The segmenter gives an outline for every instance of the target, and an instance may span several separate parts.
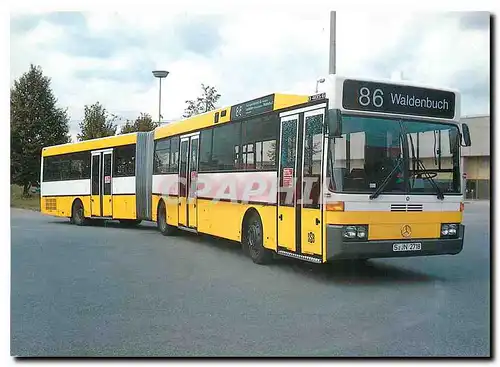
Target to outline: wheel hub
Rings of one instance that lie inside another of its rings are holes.
[[[249,225],[248,236],[248,244],[250,251],[251,251],[255,254],[259,254],[259,249],[257,245],[258,237],[258,231],[255,225],[251,225],[250,227]]]

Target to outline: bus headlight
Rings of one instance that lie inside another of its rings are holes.
[[[448,231],[449,229],[448,224],[442,224],[441,227],[441,234],[442,236],[446,236],[448,235]]]
[[[441,236],[444,237],[456,237],[458,233],[458,224],[451,223],[453,224],[442,224],[441,227]]]
[[[457,234],[457,225],[455,224],[449,224],[448,227],[448,235],[451,236],[456,236]]]
[[[343,233],[343,237],[347,239],[354,239],[365,240],[367,239],[367,235],[368,229],[367,231],[367,226],[357,225],[359,226],[348,226],[344,227]]]
[[[357,237],[360,239],[366,239],[367,235],[367,228],[363,226],[357,226]]]
[[[356,227],[354,226],[346,226],[348,227],[344,227],[343,236],[346,238],[351,239],[356,238]]]

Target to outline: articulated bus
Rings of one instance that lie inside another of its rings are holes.
[[[42,152],[41,173],[41,212],[57,216],[69,217],[74,224],[83,225],[90,219],[118,219],[122,223],[128,226],[140,223],[142,219],[147,219],[141,216],[145,203],[151,201],[146,195],[144,178],[148,175],[142,172],[146,168],[140,158],[145,156],[139,133],[130,133],[121,135],[66,144],[44,148]]]
[[[337,259],[365,260],[370,258],[458,254],[463,248],[464,228],[462,224],[463,198],[460,146],[471,146],[468,126],[460,123],[460,94],[455,90],[431,87],[400,81],[371,80],[328,75],[320,93],[312,96],[273,94],[162,126],[149,133],[137,133],[45,148],[42,153],[41,208],[43,213],[67,217],[80,226],[91,219],[117,219],[130,226],[143,220],[154,221],[162,235],[171,235],[180,230],[211,235],[239,242],[243,250],[256,264],[268,263],[275,254],[321,264]]]

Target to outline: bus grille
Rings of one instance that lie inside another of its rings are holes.
[[[57,198],[46,198],[45,201],[45,209],[48,211],[53,211],[57,210],[56,199]]]
[[[423,205],[421,204],[391,204],[391,211],[394,212],[419,212],[423,211]]]

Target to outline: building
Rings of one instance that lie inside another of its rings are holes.
[[[468,124],[471,137],[471,147],[462,147],[461,153],[463,165],[463,170],[465,178],[465,195],[466,199],[490,199],[490,146],[490,115],[475,115],[473,116],[466,116],[462,118],[462,122]]]

